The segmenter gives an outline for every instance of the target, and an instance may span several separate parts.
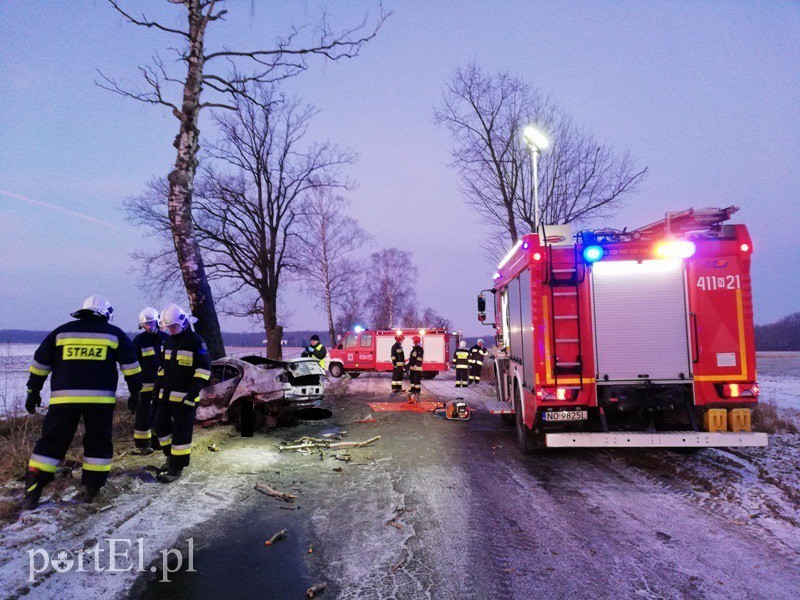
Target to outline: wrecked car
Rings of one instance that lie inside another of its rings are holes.
[[[273,360],[258,356],[238,357],[226,357],[212,362],[209,384],[200,394],[197,409],[196,420],[203,423],[218,422],[229,422],[240,426],[243,431],[261,428],[265,425],[274,426],[280,418],[292,420],[299,411],[318,406],[324,394],[324,371],[314,358],[299,358],[282,361]]]

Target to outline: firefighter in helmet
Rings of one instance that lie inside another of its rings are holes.
[[[197,400],[200,392],[207,384],[210,377],[210,359],[205,341],[190,327],[193,320],[178,305],[170,304],[162,310],[158,325],[168,336],[164,343],[162,353],[162,365],[159,371],[153,394],[156,404],[154,427],[161,448],[167,458],[165,465],[159,470],[158,479],[164,483],[170,483],[181,477],[183,469],[190,464],[191,447]]]
[[[134,442],[137,449],[143,454],[151,454],[158,445],[158,438],[153,435],[152,428],[155,405],[153,401],[153,392],[158,372],[161,366],[162,348],[167,334],[159,331],[159,313],[155,308],[147,307],[139,313],[139,328],[144,330],[132,340],[138,361],[142,369],[142,390],[137,404],[133,395],[129,400],[129,408],[135,412],[134,433]]]
[[[470,348],[470,368],[469,383],[480,383],[482,372],[484,359],[487,355],[488,351],[484,346],[484,339],[478,339],[476,344]]]
[[[301,357],[312,357],[318,360],[321,367],[325,370],[327,363],[327,350],[324,345],[320,341],[318,335],[315,334],[311,336],[309,346],[301,352]]]
[[[418,334],[413,337],[413,346],[411,350],[408,363],[409,369],[410,391],[413,396],[418,396],[421,392],[422,364],[423,362],[424,350],[421,344],[421,338]]]
[[[456,370],[456,382],[455,384],[457,388],[463,387],[467,387],[469,382],[470,360],[470,352],[466,345],[466,341],[462,340],[459,344],[458,348],[454,353],[452,361]]]
[[[405,371],[405,359],[404,350],[402,344],[404,337],[403,332],[398,330],[395,335],[395,343],[391,349],[391,359],[393,368],[392,375],[391,389],[392,393],[397,393],[402,392],[404,369]]]
[[[86,299],[81,309],[70,315],[76,319],[60,326],[47,335],[36,351],[30,370],[25,408],[32,415],[41,404],[40,392],[48,375],[52,373],[50,402],[42,427],[42,433],[32,453],[26,475],[23,509],[36,509],[43,488],[53,479],[59,463],[63,460],[82,418],[84,422],[82,479],[86,501],[92,501],[107,480],[113,456],[112,425],[118,379],[117,364],[119,364],[131,395],[135,400],[141,389],[141,369],[136,359],[132,343],[123,331],[110,323],[113,309],[107,299],[95,294]]]

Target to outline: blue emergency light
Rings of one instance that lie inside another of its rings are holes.
[[[604,250],[601,246],[597,245],[591,245],[584,248],[583,253],[583,257],[586,262],[590,264],[596,262],[601,259],[604,255]]]

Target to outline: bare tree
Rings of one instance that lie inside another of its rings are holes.
[[[353,254],[367,242],[368,237],[356,220],[343,213],[348,203],[343,197],[333,194],[329,188],[319,187],[310,191],[301,209],[299,228],[301,240],[297,247],[297,259],[300,264],[299,272],[304,281],[306,290],[314,296],[318,305],[325,311],[331,344],[336,344],[336,333],[334,309],[346,306],[349,294],[357,285],[363,270]]]
[[[435,121],[449,130],[453,139],[452,164],[459,172],[466,201],[486,218],[495,235],[492,239],[504,248],[528,231],[535,231],[531,158],[521,142],[521,132],[525,125],[536,124],[547,131],[551,140],[551,147],[541,155],[539,165],[539,186],[544,222],[554,224],[585,220],[614,209],[625,194],[633,193],[644,177],[646,169],[637,170],[628,153],[617,154],[612,147],[598,143],[593,137],[575,125],[565,112],[522,80],[507,73],[488,74],[473,63],[457,70],[446,86],[441,104],[434,112]]]
[[[335,321],[335,327],[336,335],[340,336],[351,329],[358,324],[365,326],[365,298],[364,293],[358,283],[344,294]],[[338,343],[338,338],[333,343]],[[360,281],[363,282],[363,276]]]
[[[416,302],[415,287],[418,276],[418,268],[414,265],[411,253],[394,248],[389,248],[373,253],[370,258],[369,276],[366,280],[367,301],[372,310],[372,326],[376,328],[393,328],[404,324],[404,318],[412,318]]]
[[[278,40],[273,48],[245,51],[227,49],[208,51],[205,47],[205,37],[209,26],[223,19],[227,11],[220,8],[225,0],[168,0],[173,4],[182,5],[186,19],[186,28],[171,27],[143,15],[136,17],[116,0],[108,0],[112,7],[131,24],[165,33],[178,40],[180,47],[174,48],[179,58],[186,66],[182,75],[171,74],[157,53],[152,64],[139,68],[144,88],[137,90],[128,89],[102,74],[101,87],[135,100],[168,108],[179,122],[179,131],[174,142],[177,152],[175,164],[168,176],[169,189],[167,205],[171,232],[183,280],[194,316],[199,319],[197,329],[206,340],[212,357],[224,355],[224,347],[214,303],[198,241],[193,228],[192,205],[200,136],[198,121],[202,109],[212,107],[235,110],[237,97],[245,95],[252,84],[269,83],[301,73],[308,68],[307,57],[316,55],[332,60],[357,56],[364,45],[374,37],[387,16],[382,10],[375,27],[367,27],[367,17],[354,28],[335,33],[324,16],[319,28],[317,37],[306,44],[297,41],[302,29],[292,27],[287,37]],[[202,101],[204,88],[208,88],[217,97]],[[240,74],[240,68],[251,68],[250,74]],[[180,90],[180,95],[171,92],[172,87]],[[233,73],[219,70],[220,65]]]
[[[340,167],[353,161],[353,154],[329,143],[314,143],[303,147],[303,140],[315,110],[282,96],[270,84],[257,84],[248,94],[233,98],[238,110],[234,113],[214,116],[222,139],[208,148],[209,164],[203,169],[195,195],[194,224],[199,247],[208,266],[210,279],[217,281],[229,313],[238,316],[260,316],[267,339],[267,357],[278,359],[282,356],[279,294],[285,274],[303,269],[298,250],[302,247],[298,235],[301,204],[306,197],[316,191],[346,189],[349,184],[340,177]],[[160,205],[151,201],[164,191],[165,185],[155,181],[147,193],[127,203],[131,219],[138,224],[159,223],[162,234],[169,231]],[[169,275],[169,269],[162,265],[168,254],[163,246],[147,261],[152,275]]]
[[[440,329],[438,328],[450,329],[450,321],[431,308],[429,307],[423,310],[421,321],[418,326],[425,328],[433,328]]]

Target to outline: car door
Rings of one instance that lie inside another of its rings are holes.
[[[374,367],[375,355],[374,344],[375,336],[371,333],[360,333],[357,361],[356,367],[362,369],[373,369]]]
[[[343,355],[342,359],[344,364],[345,369],[355,369],[358,361],[358,334],[354,333],[349,333],[342,342]]]

